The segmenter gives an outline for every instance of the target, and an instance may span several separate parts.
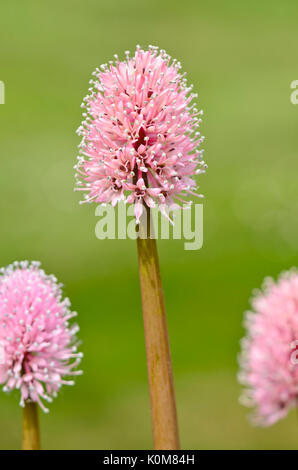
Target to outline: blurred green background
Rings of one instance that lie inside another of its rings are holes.
[[[135,241],[98,241],[95,236],[95,206],[78,206],[79,195],[73,192],[75,164],[79,139],[75,133],[81,119],[80,105],[95,67],[127,49],[133,51],[136,45],[157,44],[179,59],[199,95],[199,104],[205,111],[202,133],[206,136],[206,158],[210,169],[199,181],[204,195],[204,247],[198,251],[185,251],[182,241],[158,241],[166,301],[175,379],[182,446],[191,449],[223,449],[298,448],[298,429],[295,413],[270,429],[254,429],[246,418],[249,412],[238,404],[237,363],[244,311],[248,308],[252,289],[260,285],[265,275],[272,275],[297,264],[297,170],[297,137],[298,107],[290,103],[290,83],[298,77],[297,50],[297,25],[298,5],[296,1],[236,1],[159,0],[143,2],[131,0],[26,2],[2,1],[0,9],[0,79],[6,84],[6,104],[0,106],[1,265],[6,265],[16,259],[39,259],[48,273],[55,273],[62,282],[75,310],[79,312],[80,336],[85,357],[82,365],[85,372],[74,387],[64,389],[52,405],[50,414],[41,416],[43,449],[123,449],[152,448],[149,402]],[[17,395],[0,394],[0,448],[6,449],[20,448],[21,415]]]

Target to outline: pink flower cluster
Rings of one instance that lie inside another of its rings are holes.
[[[63,384],[73,385],[73,381],[64,380],[65,376],[81,374],[81,371],[72,370],[80,363],[82,354],[77,352],[77,344],[75,335],[79,328],[75,325],[69,326],[69,320],[77,314],[69,310],[70,303],[68,298],[62,300],[61,293],[61,284],[57,284],[56,277],[47,275],[39,268],[40,262],[16,262],[6,268],[1,268],[0,283],[0,345],[2,349],[0,368],[0,383],[5,384],[4,391],[10,391],[14,389],[20,389],[21,397],[20,405],[24,406],[26,400],[38,403],[44,411],[48,411],[43,404],[41,399],[51,402]]]
[[[204,138],[196,129],[202,120],[197,116],[202,115],[191,102],[196,95],[189,92],[193,87],[187,87],[185,75],[179,72],[181,65],[163,50],[150,46],[148,51],[144,51],[138,46],[133,57],[126,51],[126,60],[121,62],[115,54],[116,61],[103,65],[93,73],[94,77],[90,82],[89,95],[84,98],[82,106],[85,110],[84,121],[77,132],[82,138],[76,171],[77,185],[76,190],[86,191],[84,202],[110,203],[114,205],[121,200],[135,204],[135,214],[138,222],[144,203],[149,207],[158,206],[166,216],[166,207],[179,208],[178,203],[187,203],[183,196],[193,195],[202,196],[195,193],[197,188],[193,175],[203,173],[207,167],[202,158],[203,150],[197,150]]]
[[[242,353],[240,362],[242,369],[239,377],[241,383],[247,387],[242,397],[243,404],[256,407],[254,418],[256,424],[267,426],[286,416],[291,407],[296,407],[298,403],[298,358],[297,354],[298,336],[298,272],[293,270],[281,275],[276,284],[271,278],[266,280],[263,291],[256,294],[252,304],[254,311],[246,314],[245,324],[247,328],[247,337],[242,340]]]

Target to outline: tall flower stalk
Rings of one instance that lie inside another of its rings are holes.
[[[159,265],[158,253],[155,239],[149,237],[152,232],[152,220],[149,208],[141,216],[139,227],[139,236],[137,240],[140,279],[145,337],[150,395],[152,414],[152,424],[155,449],[179,449],[180,446],[172,368],[167,325],[164,297]]]
[[[25,402],[23,409],[23,420],[22,443],[22,450],[40,450],[40,438],[39,425],[38,406],[36,402]]]
[[[81,361],[82,353],[77,352],[78,343],[75,336],[79,326],[69,324],[69,320],[77,314],[69,310],[70,303],[68,298],[62,299],[61,285],[54,276],[49,276],[39,267],[41,263],[22,261],[1,269],[0,280],[0,341],[3,352],[0,367],[0,383],[4,384],[4,392],[20,390],[20,404],[23,408],[22,450],[39,450],[40,444],[38,413],[39,406],[46,414],[49,410],[44,406],[44,401],[51,402],[63,385],[74,385],[73,380],[65,380],[66,376],[80,375],[81,371],[75,369]]]
[[[204,173],[207,166],[203,160],[203,151],[198,148],[204,139],[197,130],[200,124],[202,111],[198,111],[192,101],[195,96],[187,85],[185,74],[180,73],[181,65],[164,51],[152,46],[146,51],[138,46],[133,56],[126,52],[126,60],[120,61],[115,54],[115,60],[96,69],[90,82],[89,94],[83,100],[84,120],[77,133],[82,137],[76,170],[77,190],[85,193],[82,202],[111,203],[113,207],[120,201],[134,204],[136,223],[139,228],[138,249],[143,310],[155,449],[177,449],[179,445],[178,431],[171,364],[165,311],[156,244],[145,232],[151,225],[150,214],[145,215],[144,206],[149,210],[157,206],[163,215],[169,219],[168,211],[180,208],[181,204],[188,204],[186,197],[196,195],[197,185],[193,175]]]

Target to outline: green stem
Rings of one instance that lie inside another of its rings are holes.
[[[137,240],[140,279],[145,337],[150,394],[154,443],[155,449],[164,450],[176,450],[180,448],[172,369],[167,326],[165,306],[160,272],[156,240],[147,235],[151,233],[152,225],[150,210],[145,208],[139,226],[139,236]]]
[[[22,446],[22,450],[39,450],[40,448],[39,426],[38,411],[38,407],[37,403],[33,402],[26,402],[23,411],[23,423]]]

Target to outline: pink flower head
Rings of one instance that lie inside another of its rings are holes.
[[[283,274],[276,283],[271,279],[266,280],[263,291],[257,293],[252,302],[253,311],[246,314],[245,325],[247,329],[247,335],[242,341],[242,346],[240,382],[247,387],[242,397],[243,404],[256,407],[256,412],[254,418],[256,424],[267,426],[286,416],[291,407],[296,407],[298,403],[298,357],[297,353],[298,339],[298,272],[293,270]]]
[[[135,203],[135,214],[138,222],[144,203],[150,207],[158,206],[165,214],[165,207],[177,207],[175,201],[186,202],[180,195],[195,195],[196,183],[193,178],[194,174],[204,173],[207,166],[202,159],[203,150],[197,150],[204,137],[195,131],[202,120],[196,116],[203,114],[191,102],[196,95],[191,93],[192,86],[188,87],[184,75],[180,73],[181,64],[172,58],[164,51],[152,46],[145,52],[138,45],[134,56],[130,57],[127,50],[125,61],[119,61],[117,55],[114,63],[105,64],[95,70],[89,95],[85,97],[82,106],[85,110],[83,123],[77,131],[82,138],[78,163],[75,167],[77,171],[77,190],[86,191],[84,202],[109,203],[115,204],[121,200]]]
[[[25,262],[16,262],[6,268],[1,268],[0,283],[0,345],[2,349],[0,365],[0,383],[5,384],[4,391],[10,391],[14,389],[20,389],[21,397],[20,405],[24,406],[26,400],[37,402],[45,412],[49,411],[44,407],[41,399],[51,402],[63,384],[73,385],[73,381],[64,380],[65,376],[82,374],[73,370],[81,361],[82,354],[77,352],[77,345],[75,335],[78,330],[76,325],[69,326],[69,320],[77,314],[69,311],[70,302],[68,298],[62,300],[61,291],[61,286],[55,277],[46,275],[43,270],[39,269],[40,263],[23,261]]]

